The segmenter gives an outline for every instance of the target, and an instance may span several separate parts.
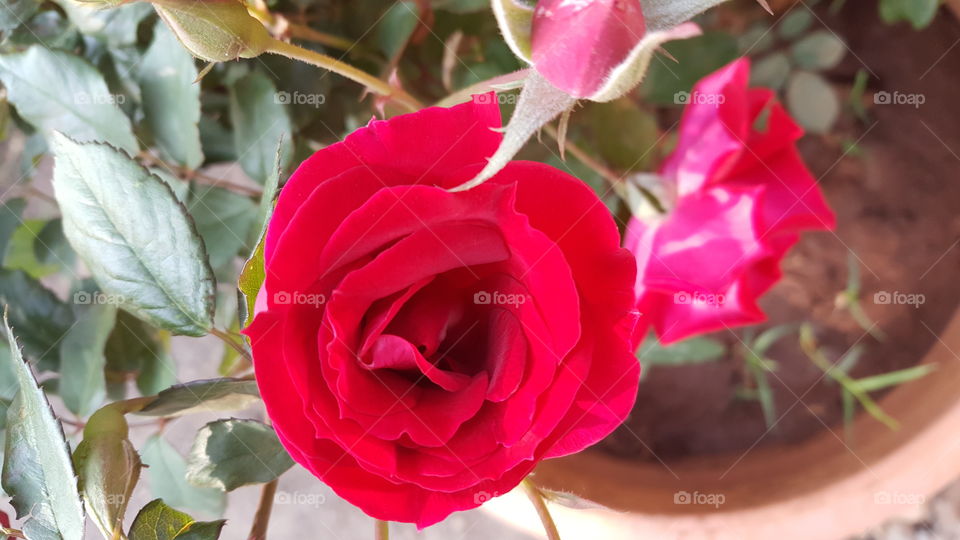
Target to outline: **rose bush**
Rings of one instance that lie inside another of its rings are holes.
[[[491,94],[451,109],[433,108],[369,125],[305,160],[282,190],[264,240],[265,281],[257,297],[254,322],[244,332],[251,339],[257,382],[278,436],[293,458],[351,502],[375,518],[427,526],[515,487],[540,460],[579,451],[612,431],[629,413],[636,396],[640,368],[630,348],[635,266],[607,210],[590,188],[575,178],[540,163],[514,162],[484,185],[458,194],[446,191],[475,175],[500,143],[500,117],[496,99]]]
[[[658,172],[666,195],[667,213],[657,217],[631,220],[625,235],[625,246],[635,254],[638,264],[637,292],[638,308],[663,343],[671,343],[692,335],[765,320],[756,300],[781,277],[779,262],[797,241],[802,230],[833,229],[835,219],[814,179],[803,162],[794,144],[803,134],[769,89],[748,89],[750,62],[743,58],[706,77],[694,87],[682,120],[677,147]]]

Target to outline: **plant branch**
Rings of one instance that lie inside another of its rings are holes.
[[[232,348],[236,351],[248,362],[252,365],[252,358],[250,354],[243,345],[238,343],[226,332],[212,327],[209,331],[210,334],[216,336],[228,346]]]
[[[278,479],[274,479],[263,486],[258,506],[253,521],[248,538],[248,540],[265,540],[273,505],[274,500],[278,485]]]
[[[389,522],[381,520],[375,520],[375,540],[389,540]]]
[[[304,62],[336,73],[360,84],[376,94],[384,96],[399,103],[413,113],[424,106],[415,98],[402,89],[393,87],[387,82],[344,62],[330,56],[275,39],[268,47],[268,52]]]
[[[544,527],[548,540],[560,540],[560,536],[554,521],[546,505],[545,498],[540,490],[529,478],[525,478],[521,483],[522,487],[533,504]]]

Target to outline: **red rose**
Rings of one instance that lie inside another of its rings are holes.
[[[499,109],[492,94],[450,109],[434,108],[372,124],[305,160],[283,189],[268,229],[265,246],[266,279],[258,297],[255,320],[245,332],[251,339],[258,385],[276,431],[293,458],[370,516],[427,526],[515,487],[540,460],[577,452],[611,432],[632,409],[640,371],[629,345],[635,264],[629,252],[619,247],[619,234],[606,208],[584,183],[542,163],[513,162],[487,183],[462,193],[445,191],[473,177],[501,142]]]
[[[643,220],[632,218],[625,236],[625,245],[636,254],[639,271],[636,285],[638,308],[665,344],[697,334],[763,321],[765,317],[756,302],[781,277],[779,262],[805,230],[832,230],[836,221],[815,180],[802,161],[794,143],[803,133],[768,89],[748,89],[749,61],[743,58],[704,78],[694,87],[682,119],[677,147],[660,170],[668,208],[667,214]]]

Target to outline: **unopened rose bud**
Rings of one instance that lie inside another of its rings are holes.
[[[156,0],[152,2],[158,13],[188,51],[198,58],[213,62],[229,61],[239,58],[253,58],[265,52],[273,39],[261,23],[249,13],[239,0]]]

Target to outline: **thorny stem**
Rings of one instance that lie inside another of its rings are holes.
[[[310,50],[282,41],[274,39],[268,47],[267,52],[302,61],[320,68],[334,72],[364,86],[372,92],[386,97],[402,105],[410,111],[414,112],[424,107],[419,101],[402,89],[393,87],[387,82],[357,68],[327,55]]]
[[[246,196],[259,198],[262,194],[262,189],[257,187],[238,184],[222,178],[217,178],[183,167],[168,163],[158,157],[147,152],[141,152],[137,157],[148,166],[158,166],[186,180],[191,180],[199,184],[208,185],[216,187],[220,187]]]
[[[248,540],[265,540],[273,504],[278,485],[278,479],[274,479],[263,486],[258,506],[253,521],[248,538]]]
[[[521,483],[522,487],[533,504],[544,527],[548,540],[560,540],[559,533],[551,515],[546,505],[545,498],[540,490],[529,478],[525,478]]]

